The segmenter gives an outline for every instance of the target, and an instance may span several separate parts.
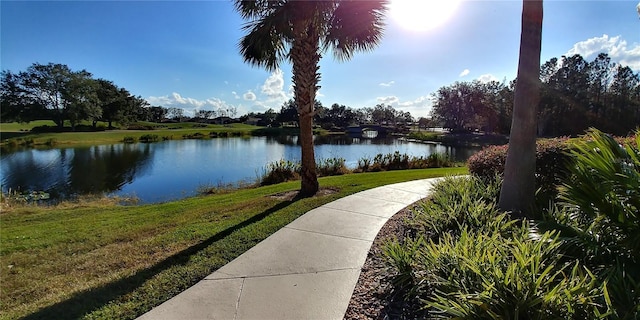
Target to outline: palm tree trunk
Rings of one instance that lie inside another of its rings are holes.
[[[293,67],[293,77],[295,100],[299,115],[301,155],[301,187],[299,195],[305,197],[314,195],[319,189],[319,185],[317,177],[313,139],[313,127],[314,105],[317,88],[317,83],[319,82],[318,65],[320,59],[319,48],[319,38],[315,30],[306,23],[297,23],[294,27],[294,32],[297,36],[292,45],[291,51],[291,56]]]
[[[517,79],[514,97],[514,106],[509,145],[505,166],[504,179],[500,194],[499,205],[503,210],[512,211],[512,215],[517,218],[531,218],[533,213],[535,189],[536,127],[536,110],[540,97],[540,81],[539,77],[543,12],[543,0],[523,0],[521,39]]]

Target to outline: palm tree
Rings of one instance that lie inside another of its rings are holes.
[[[383,29],[383,19],[386,8],[387,0],[335,0],[313,1],[277,0],[255,0],[249,1],[235,0],[236,9],[248,23],[243,27],[247,32],[238,45],[245,62],[274,71],[283,60],[292,62],[294,91],[294,99],[299,115],[301,154],[301,183],[300,196],[310,196],[315,194],[319,188],[317,177],[313,142],[312,121],[314,114],[314,103],[320,77],[318,64],[324,51],[330,48],[337,60],[347,60],[357,51],[372,50],[380,41]]]
[[[514,105],[509,145],[504,173],[504,179],[500,194],[499,205],[503,210],[512,211],[513,217],[531,218],[534,203],[535,187],[536,133],[536,109],[539,102],[541,41],[543,12],[543,0],[523,0],[521,36],[517,81],[514,96]]]

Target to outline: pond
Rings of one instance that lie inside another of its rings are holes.
[[[217,186],[255,181],[263,174],[267,164],[283,159],[296,161],[300,160],[300,149],[296,135],[275,137],[225,138],[202,140],[181,140],[152,143],[120,144],[79,147],[22,150],[0,155],[2,190],[48,191],[53,199],[62,199],[81,194],[100,194],[137,197],[141,203],[158,203],[196,195],[199,189],[209,186]],[[359,159],[397,151],[415,156],[427,156],[433,153],[447,153],[458,161],[464,161],[479,149],[478,147],[449,147],[437,144],[421,143],[392,138],[378,138],[372,139],[343,136],[316,136],[315,141],[316,159],[344,158],[348,167],[355,168]]]

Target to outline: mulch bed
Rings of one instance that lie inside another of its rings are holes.
[[[410,230],[405,224],[405,220],[412,216],[415,205],[406,208],[394,215],[381,229],[373,243],[361,272],[344,319],[424,319],[428,317],[424,311],[420,311],[417,305],[404,301],[402,292],[395,291],[392,282],[395,275],[388,267],[382,254],[382,245],[386,240],[394,238],[401,240],[409,234]]]

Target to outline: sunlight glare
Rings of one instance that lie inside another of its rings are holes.
[[[462,0],[391,0],[389,7],[390,15],[404,28],[414,31],[429,31],[445,23],[454,13]]]

